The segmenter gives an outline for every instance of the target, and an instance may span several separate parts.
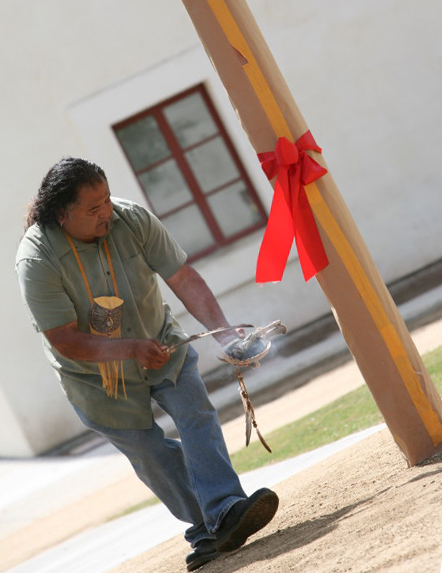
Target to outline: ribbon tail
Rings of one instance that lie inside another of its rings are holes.
[[[277,281],[281,281],[292,245],[295,234],[291,209],[287,203],[281,183],[278,180],[275,185],[274,195],[270,212],[268,222],[258,256],[256,275],[256,283],[262,283]]]
[[[329,263],[310,204],[303,186],[300,187],[296,209],[292,209],[295,222],[295,239],[299,258],[305,281],[309,280],[326,267]]]

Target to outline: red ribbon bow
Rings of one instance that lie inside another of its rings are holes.
[[[299,259],[306,282],[329,264],[304,187],[323,176],[327,171],[307,154],[305,150],[322,151],[315,141],[309,130],[294,143],[283,137],[278,139],[274,152],[266,152],[257,154],[268,180],[277,177],[274,190],[274,195],[267,225],[258,257],[256,277],[256,282],[261,283],[281,280],[283,275],[294,237],[295,238]]]

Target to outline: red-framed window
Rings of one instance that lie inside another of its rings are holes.
[[[199,85],[155,106],[112,126],[113,130],[132,168],[152,210],[169,230],[188,254],[190,260],[195,260],[239,239],[264,225],[267,218],[265,211],[208,95],[203,85]]]

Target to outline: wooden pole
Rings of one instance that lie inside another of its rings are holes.
[[[405,325],[330,174],[330,172],[305,188],[329,262],[328,266],[315,276],[329,301],[344,337],[379,408],[394,439],[411,466],[442,450],[442,407],[441,400],[427,372]],[[307,132],[308,128],[248,7],[244,0],[182,0],[206,50],[226,89],[243,127],[257,153],[273,151],[279,138],[284,137],[294,142]],[[327,167],[321,154],[313,151],[308,154],[322,166]]]

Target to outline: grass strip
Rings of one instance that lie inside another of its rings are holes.
[[[366,385],[364,385],[331,403],[308,415],[266,435],[266,439],[273,451],[271,455],[263,449],[262,445],[257,441],[242,449],[231,456],[232,462],[237,473],[243,473],[290,458],[325,445],[356,432],[381,423],[383,419]],[[442,346],[423,356],[426,368],[440,394],[442,389]]]

